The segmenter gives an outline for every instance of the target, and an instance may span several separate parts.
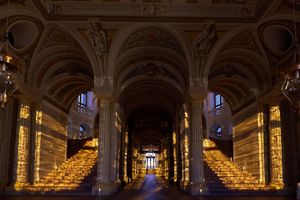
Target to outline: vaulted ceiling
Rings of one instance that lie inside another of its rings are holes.
[[[5,32],[6,17],[9,16],[9,28],[15,39],[14,44],[9,47],[14,55],[18,57],[22,66],[23,83],[21,89],[28,98],[35,95],[48,100],[67,112],[77,95],[82,92],[93,89],[95,77],[99,75],[103,67],[92,46],[90,37],[91,31],[91,23],[100,23],[103,30],[109,37],[109,50],[107,54],[106,66],[109,76],[113,82],[114,96],[124,107],[126,116],[145,106],[154,106],[173,117],[180,107],[188,98],[189,89],[193,80],[197,78],[207,80],[209,90],[220,93],[225,97],[234,112],[248,103],[257,99],[272,89],[280,80],[278,70],[284,67],[289,61],[294,50],[293,41],[292,15],[290,2],[286,0],[275,0],[271,2],[267,0],[243,0],[177,1],[170,0],[150,1],[138,0],[134,1],[68,0],[51,0],[47,1],[37,0],[11,0],[9,7],[6,2],[0,2],[1,34]],[[206,24],[216,24],[216,37],[205,59],[205,65],[200,69],[195,60],[194,51],[194,42],[204,30]]]

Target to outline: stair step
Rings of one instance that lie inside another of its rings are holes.
[[[205,181],[209,189],[210,193],[215,193],[219,194],[224,193],[247,193],[255,191],[258,192],[263,192],[271,189],[258,182],[257,178],[246,172],[237,167],[233,161],[232,161],[217,148],[214,142],[206,139],[204,141],[204,167]]]
[[[94,145],[93,141],[87,141],[82,149],[78,151],[78,153],[74,155],[54,169],[41,179],[40,182],[32,185],[24,186],[23,190],[31,192],[65,192],[69,191],[84,192],[91,191],[96,171],[97,155],[98,155],[96,146]]]

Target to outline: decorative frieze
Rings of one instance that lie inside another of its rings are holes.
[[[166,12],[166,11],[163,6],[163,5],[158,4],[154,3],[149,3],[151,4],[145,4],[141,9],[142,14],[146,15],[147,16],[159,16]]]
[[[182,55],[184,55],[182,49],[174,37],[168,33],[162,30],[155,28],[151,28],[147,29],[141,30],[133,34],[128,38],[126,40],[123,44],[119,53],[122,54],[131,49],[139,47],[148,46],[155,46],[172,49],[173,50],[181,54]]]

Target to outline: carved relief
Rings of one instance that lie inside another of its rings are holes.
[[[153,29],[148,29],[139,31],[130,36],[121,47],[120,54],[122,54],[128,50],[134,48],[144,46],[158,46],[171,49],[183,55],[183,53],[180,47],[180,46],[174,38],[169,34],[161,30],[152,28]]]
[[[78,45],[76,41],[74,40],[68,35],[62,31],[58,29],[54,28],[51,28],[53,29],[49,31],[47,36],[44,38],[46,38],[41,48],[41,50],[43,50],[52,46],[61,45],[65,45],[69,46],[78,47]]]
[[[251,33],[249,32],[242,32],[234,38],[226,43],[221,50],[222,51],[224,51],[230,49],[237,48],[241,48],[248,49],[254,51],[258,53],[260,53],[258,46],[253,37]]]
[[[162,15],[165,11],[165,10],[162,5],[156,4],[152,3],[154,4],[148,4],[144,5],[141,9],[141,11],[144,15],[151,16],[158,16]]]
[[[124,82],[136,76],[145,75],[149,77],[157,77],[162,76],[173,79],[174,81],[179,82],[179,81],[175,75],[170,71],[162,66],[161,66],[151,62],[144,65],[144,64],[134,69],[130,72],[127,75],[123,80],[123,82]]]
[[[44,5],[45,3],[46,10],[48,14],[53,15],[65,14],[67,10],[67,9],[62,7],[61,3],[56,1],[50,0],[44,0]]]

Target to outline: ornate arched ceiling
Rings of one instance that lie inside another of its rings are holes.
[[[255,100],[258,96],[263,94],[267,89],[271,88],[272,83],[271,82],[272,76],[268,61],[266,63],[262,48],[251,31],[245,31],[236,34],[223,45],[218,52],[210,69],[208,77],[208,86],[211,91],[218,92],[224,96],[231,107],[233,111],[240,107],[251,100]]]
[[[133,112],[142,107],[149,106],[158,108],[163,110],[171,116],[175,116],[178,108],[183,103],[188,86],[188,75],[187,62],[181,46],[171,34],[161,29],[150,27],[133,32],[121,45],[114,75],[114,81],[116,88],[115,94],[118,98],[120,103],[125,107],[125,116],[129,116]]]
[[[278,68],[284,65],[294,51],[293,46],[276,53],[276,48],[287,45],[279,43],[274,46],[268,36],[292,33],[292,17],[291,8],[288,1],[283,0],[271,1],[236,0],[228,1],[187,1],[183,2],[164,0],[151,4],[141,0],[133,1],[117,1],[109,2],[100,0],[74,1],[45,1],[41,0],[33,1],[11,0],[11,9],[8,13],[6,2],[0,3],[0,17],[3,22],[6,16],[10,16],[9,24],[12,25],[21,21],[27,21],[36,26],[37,34],[30,44],[23,49],[16,49],[12,48],[12,52],[20,59],[23,66],[24,83],[42,96],[67,109],[78,93],[93,88],[95,72],[100,70],[98,58],[94,53],[89,34],[90,23],[99,22],[111,40],[110,48],[107,54],[109,75],[113,82],[116,99],[121,101],[129,113],[145,105],[164,107],[166,113],[173,115],[176,111],[178,105],[185,101],[194,72],[201,71],[199,79],[208,79],[208,86],[210,90],[222,93],[233,109],[237,109],[250,100],[254,100],[269,90],[280,81],[276,76]],[[193,46],[195,39],[203,30],[203,26],[211,22],[216,24],[216,40],[207,55],[204,69],[197,69]]]
[[[175,117],[177,109],[183,103],[183,99],[182,95],[179,90],[165,80],[160,80],[155,77],[148,77],[150,78],[145,78],[135,81],[131,84],[124,88],[119,98],[119,102],[124,106],[125,110],[125,115],[128,116],[132,112],[142,106],[146,105],[150,105],[155,106],[161,109],[166,111],[169,115]]]
[[[28,76],[28,83],[32,86],[43,91],[43,94],[54,100],[54,101],[67,109],[69,109],[72,102],[80,92],[91,90],[93,87],[93,70],[85,54],[76,40],[72,37],[64,30],[56,25],[50,24],[46,28],[35,50],[34,59],[32,59]]]

